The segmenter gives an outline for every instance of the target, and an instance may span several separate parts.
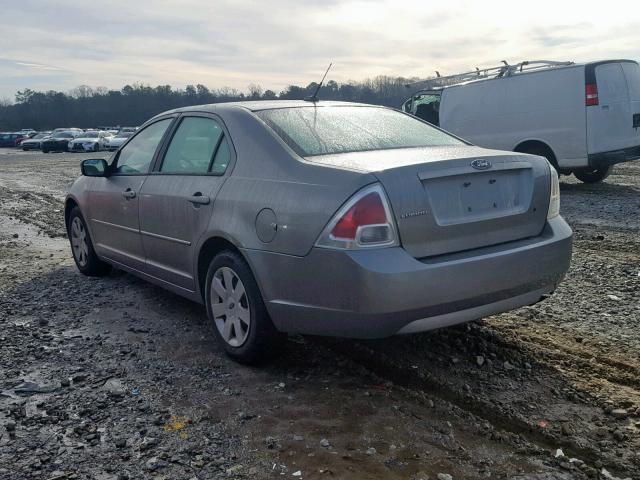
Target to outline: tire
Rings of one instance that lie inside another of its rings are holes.
[[[608,177],[612,170],[612,165],[604,168],[599,169],[587,170],[583,170],[573,171],[576,178],[585,183],[597,183],[601,182]]]
[[[246,261],[237,253],[230,251],[223,251],[214,257],[207,271],[205,297],[208,317],[218,341],[228,356],[243,364],[255,365],[275,356],[280,351],[286,336],[276,330],[269,316],[257,283]]]
[[[97,142],[94,146],[93,150],[94,152],[98,152],[100,150],[99,145]]]
[[[541,156],[547,159],[556,170],[559,171],[559,168],[554,154],[549,148],[544,145],[540,144],[531,144],[522,148],[518,148],[514,151],[540,156]]]
[[[22,148],[23,151],[27,151],[29,149],[25,147]]]
[[[67,231],[74,260],[79,271],[85,275],[90,276],[103,276],[109,273],[111,266],[99,259],[95,252],[86,223],[78,207],[77,206],[72,209],[68,219]]]
[[[47,149],[43,149],[42,152],[46,154],[47,153],[49,153],[49,150]]]

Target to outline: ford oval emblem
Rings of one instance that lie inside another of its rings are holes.
[[[471,166],[476,169],[479,170],[485,170],[491,168],[492,164],[489,160],[483,159],[476,159],[471,162]]]

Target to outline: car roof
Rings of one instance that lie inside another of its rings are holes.
[[[319,107],[344,106],[359,106],[378,107],[380,106],[353,102],[331,101],[323,101],[313,102],[301,100],[260,100],[256,101],[227,102],[192,106],[179,108],[162,113],[165,114],[187,112],[222,112],[240,108],[252,111],[257,111],[281,108],[310,107],[314,106]]]

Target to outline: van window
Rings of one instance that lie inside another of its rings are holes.
[[[629,91],[629,96],[632,101],[640,101],[640,67],[637,63],[633,62],[623,62],[622,65]]]
[[[623,72],[622,67],[620,63],[607,63],[596,67],[596,79],[600,104],[607,104],[625,101],[628,99],[627,92],[627,84]]]

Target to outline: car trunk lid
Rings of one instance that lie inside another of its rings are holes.
[[[549,200],[549,168],[546,160],[541,157],[463,146],[393,150],[341,155],[343,164],[352,168],[372,170],[385,189],[395,216],[402,245],[413,257],[420,258],[473,249],[539,235],[545,224]],[[335,164],[338,159],[327,159]]]

